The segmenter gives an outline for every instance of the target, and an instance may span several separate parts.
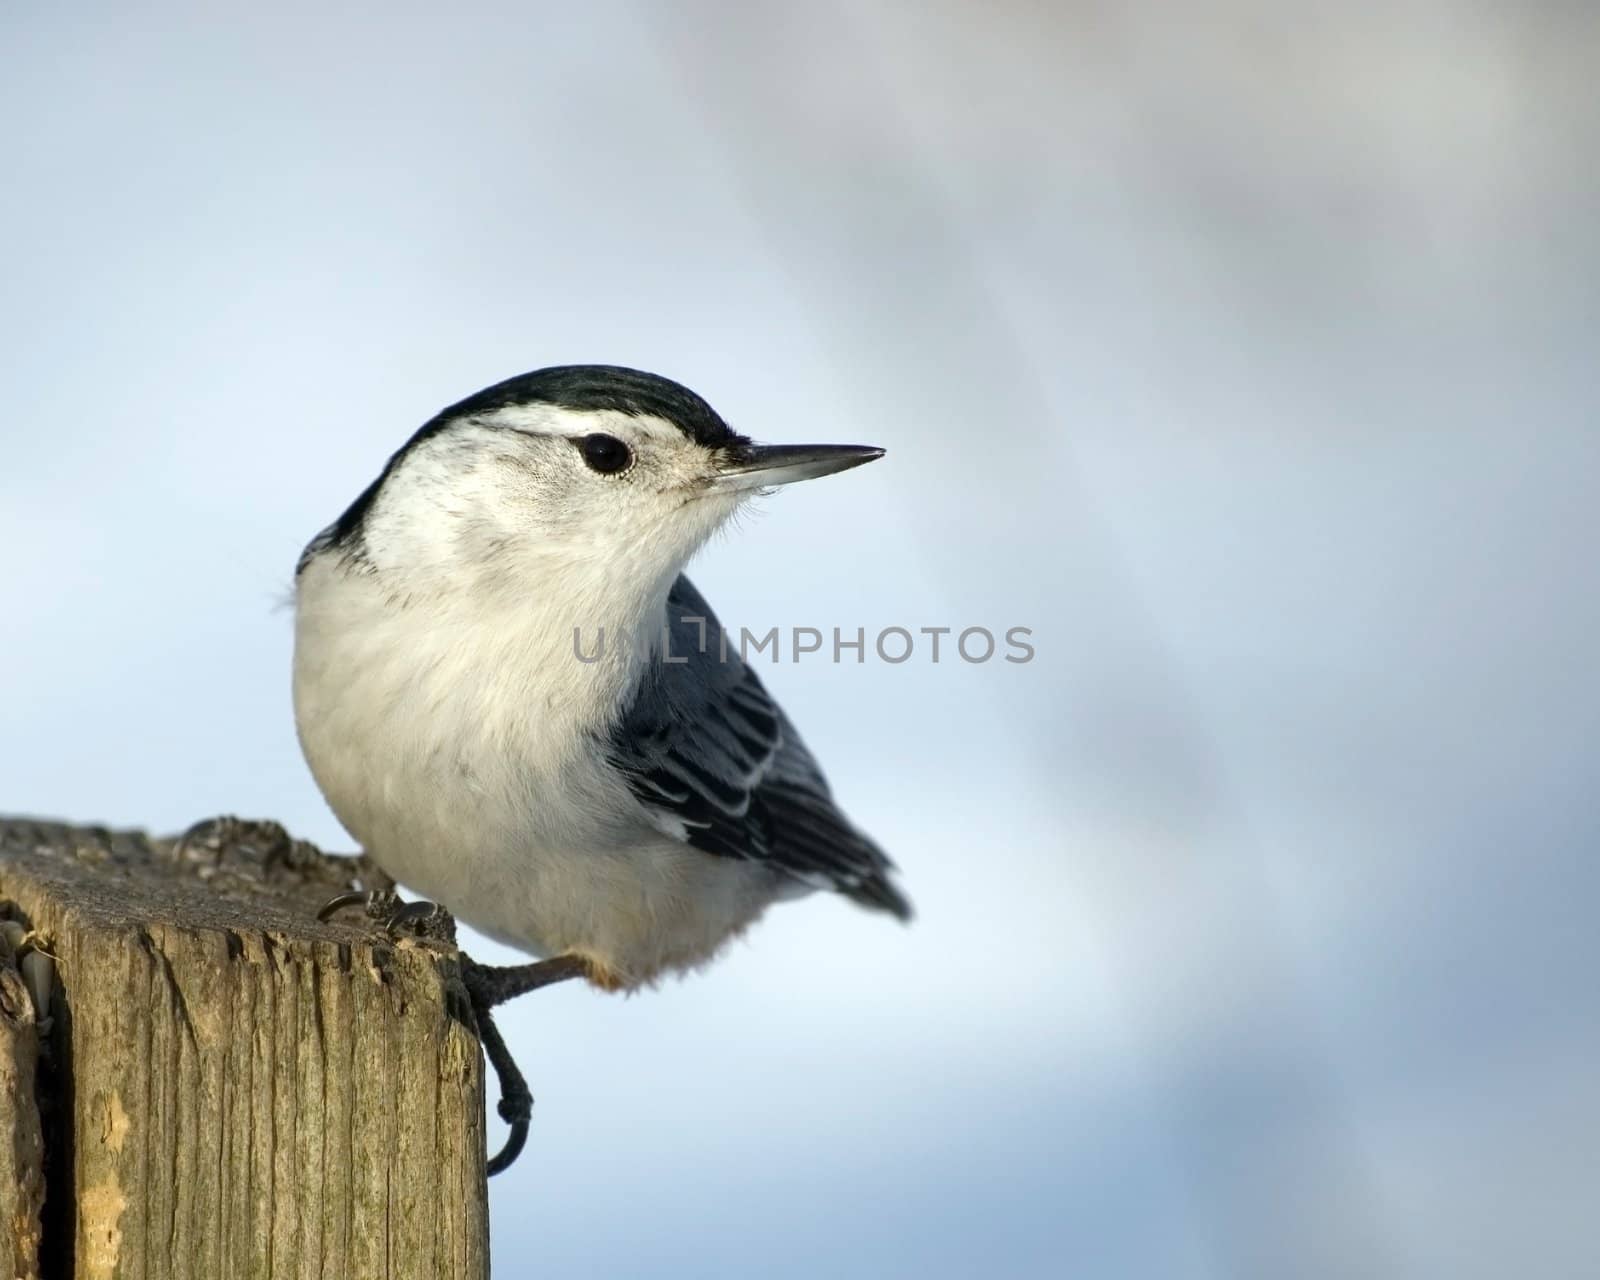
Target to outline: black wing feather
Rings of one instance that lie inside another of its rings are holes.
[[[889,876],[894,866],[878,846],[855,828],[834,803],[823,774],[753,670],[729,647],[709,606],[685,577],[679,577],[668,597],[668,633],[674,662],[653,661],[607,740],[609,756],[661,829],[709,854],[759,861],[814,886],[835,889],[866,905],[909,919],[911,906]]]

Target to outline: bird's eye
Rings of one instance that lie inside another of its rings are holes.
[[[615,474],[627,468],[633,460],[632,452],[624,442],[612,436],[598,433],[582,437],[577,443],[587,465],[597,472],[604,474]]]

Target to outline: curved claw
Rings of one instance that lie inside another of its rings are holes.
[[[370,902],[371,896],[367,891],[349,891],[338,895],[318,910],[316,917],[319,922],[325,923],[336,913],[349,907],[360,905],[365,906]]]
[[[506,1141],[500,1152],[488,1160],[485,1167],[487,1176],[493,1176],[504,1171],[519,1157],[525,1145],[530,1126],[529,1116],[513,1118],[506,1115],[506,1103],[503,1099],[500,1105],[500,1113],[510,1127]]]

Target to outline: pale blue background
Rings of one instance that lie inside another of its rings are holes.
[[[297,754],[287,700],[290,572],[299,549],[437,407],[499,378],[550,362],[622,361],[682,378],[760,439],[873,441],[890,453],[870,469],[784,493],[702,556],[698,582],[734,625],[1034,627],[1033,664],[787,665],[770,676],[856,816],[899,857],[922,916],[908,931],[829,899],[782,908],[711,973],[629,1001],[561,988],[516,1006],[505,1026],[541,1100],[528,1154],[492,1191],[497,1275],[1223,1277],[1600,1275],[1600,1072],[1596,537],[1600,23],[1592,6],[1210,4],[457,5],[449,18],[415,7],[8,7],[0,49],[5,174],[0,808],[173,829],[217,811],[282,817],[300,834],[346,848]]]

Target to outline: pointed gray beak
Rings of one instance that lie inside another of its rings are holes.
[[[723,493],[774,487],[831,474],[855,467],[882,457],[885,451],[878,447],[847,445],[748,445],[731,451],[718,463],[716,476],[710,481],[710,488]]]

